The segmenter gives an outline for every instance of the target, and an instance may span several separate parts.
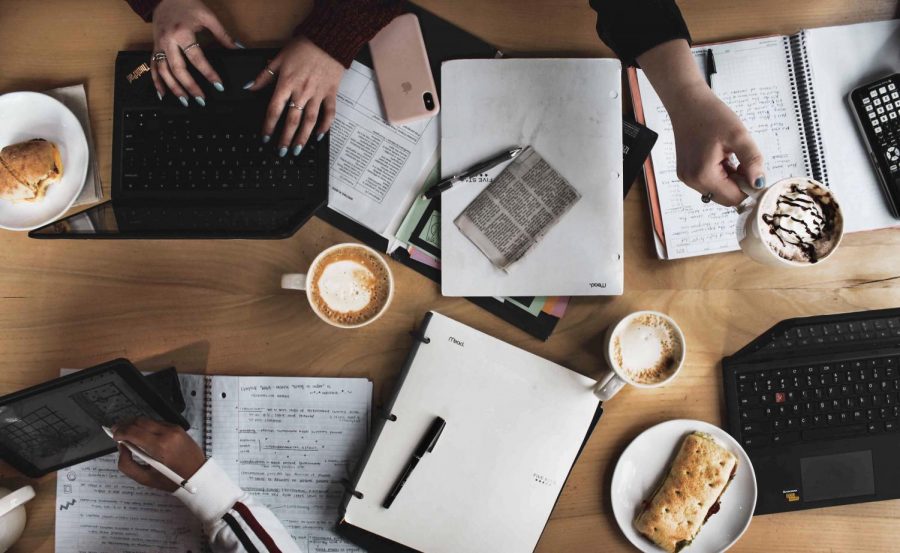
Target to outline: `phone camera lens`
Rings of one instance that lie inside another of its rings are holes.
[[[425,92],[423,96],[424,106],[425,104],[426,109],[430,111],[435,109],[435,104],[433,95],[429,92]]]

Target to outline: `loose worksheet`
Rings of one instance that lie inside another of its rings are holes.
[[[785,39],[780,36],[739,43],[712,46],[716,64],[714,91],[738,116],[750,132],[764,155],[766,176],[770,183],[792,176],[806,175],[803,139],[792,96]],[[676,174],[676,149],[671,120],[645,75],[639,70],[638,75],[646,125],[660,135],[652,153],[658,197],[663,221],[668,258],[673,259],[738,250],[736,234],[737,214],[734,209],[701,202],[700,194],[680,181]],[[701,67],[706,48],[695,48]]]
[[[199,553],[199,546],[205,542],[200,523],[180,501],[170,494],[145,487],[133,481],[117,470],[118,452],[58,471],[57,477],[56,553],[119,553],[128,552]],[[203,445],[203,403],[204,377],[200,375],[179,375],[186,406],[184,416],[191,426],[189,433],[199,444]]]
[[[408,125],[389,125],[384,118],[377,84],[373,70],[355,61],[345,73],[338,92],[336,115],[331,131],[331,141],[329,207],[381,234],[385,234],[396,229],[416,194],[421,190],[425,177],[437,161],[440,136],[437,117],[421,120]]]
[[[344,490],[341,480],[350,478],[367,442],[373,383],[364,379],[244,377],[217,376],[211,380],[211,424],[208,430],[212,455],[241,487],[272,510],[305,553],[341,553],[362,551],[353,544],[346,542],[333,531]]]

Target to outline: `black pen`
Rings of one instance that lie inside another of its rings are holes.
[[[444,179],[426,191],[423,195],[423,199],[431,199],[450,189],[458,182],[486,171],[506,161],[514,159],[525,149],[522,147],[518,147],[502,153],[495,157],[476,165],[462,173],[454,175]]]
[[[436,417],[425,436],[421,440],[413,455],[405,467],[399,478],[395,483],[383,503],[383,508],[389,508],[401,490],[414,469],[425,454],[431,452],[434,448],[440,436],[446,425],[445,420],[440,417]]]
[[[706,79],[709,87],[714,90],[713,85],[713,75],[717,75],[717,71],[715,59],[712,49],[708,48],[706,51],[706,61],[705,65],[706,73]]]

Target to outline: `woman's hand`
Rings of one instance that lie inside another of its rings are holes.
[[[669,111],[676,142],[677,174],[679,179],[702,194],[712,193],[711,200],[726,206],[736,206],[747,196],[740,188],[741,179],[751,187],[757,189],[765,188],[763,157],[750,134],[733,111],[713,94],[704,81],[697,86],[681,91],[677,106]],[[730,161],[732,153],[740,163],[735,168]]]
[[[318,141],[329,130],[334,119],[338,88],[345,68],[328,54],[306,38],[300,36],[291,40],[256,78],[245,85],[245,89],[256,91],[267,86],[276,79],[275,89],[267,111],[262,131],[264,142],[269,142],[283,111],[287,109],[279,139],[276,143],[280,156],[284,157],[290,149],[294,156],[298,156],[309,140],[321,112],[321,120],[316,130]]]
[[[222,80],[206,59],[201,48],[196,42],[196,34],[204,29],[208,29],[223,46],[230,49],[243,47],[229,35],[217,18],[201,0],[162,0],[153,11],[154,51],[154,59],[151,63],[151,71],[156,90],[161,100],[167,89],[176,95],[184,106],[188,107],[190,95],[200,106],[205,106],[205,96],[189,72],[187,66],[188,61],[220,92],[224,90]],[[157,59],[160,53],[164,54],[164,59]]]
[[[685,39],[677,39],[657,46],[638,57],[638,61],[660,97],[671,119],[676,142],[677,172],[679,179],[716,203],[727,206],[736,206],[746,197],[739,184],[744,180],[751,189],[763,189],[766,185],[763,157],[750,134],[733,111],[712,92],[702,76]],[[739,161],[736,167],[731,164],[732,154]]]
[[[196,443],[181,427],[145,418],[140,418],[130,423],[113,427],[113,436],[116,441],[126,441],[139,448],[171,469],[182,478],[189,479],[201,468],[206,461],[204,453]],[[174,492],[178,486],[151,467],[136,463],[131,453],[124,445],[120,444],[118,468],[124,474],[142,485],[168,492]]]

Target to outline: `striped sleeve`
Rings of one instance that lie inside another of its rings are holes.
[[[273,513],[236,485],[218,464],[210,458],[190,479],[190,484],[196,487],[198,493],[192,494],[181,488],[174,493],[201,522],[210,541],[210,547],[214,553],[302,553],[283,525]]]

